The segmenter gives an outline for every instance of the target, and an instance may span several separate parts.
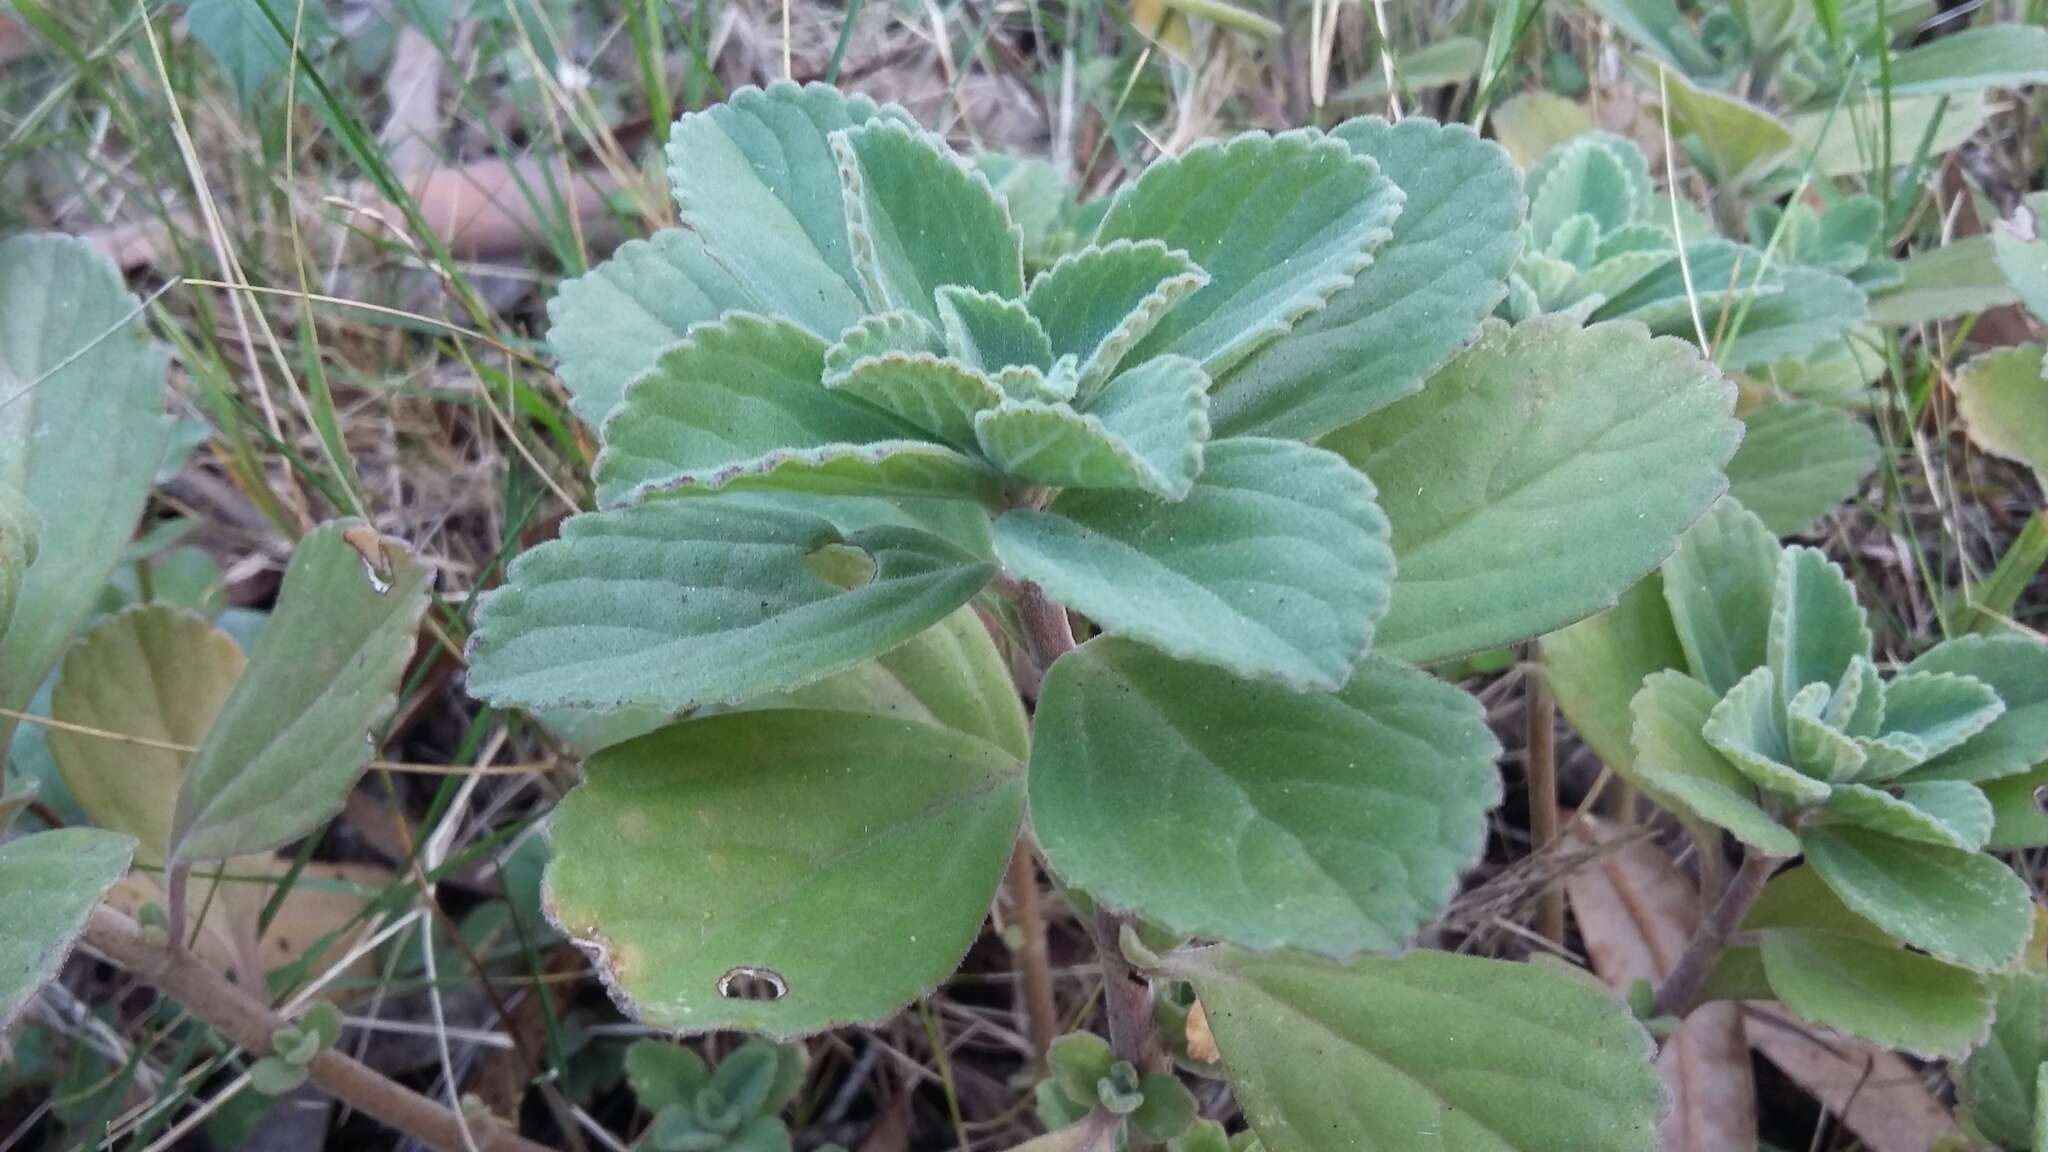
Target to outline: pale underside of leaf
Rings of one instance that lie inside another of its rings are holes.
[[[1090,395],[1108,380],[1127,354],[1171,308],[1208,283],[1208,276],[1183,252],[1171,249],[1160,240],[1120,240],[1071,252],[1033,279],[1025,301],[1028,310],[1047,332],[1053,355],[1077,357],[1076,394]]]
[[[856,360],[840,373],[824,376],[824,388],[844,398],[852,398],[898,418],[916,431],[970,452],[976,447],[976,416],[1005,402],[1004,392],[992,379],[959,360],[922,353],[891,352]]]

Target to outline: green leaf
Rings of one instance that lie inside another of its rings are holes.
[[[1021,300],[1002,297],[953,284],[937,290],[936,301],[949,353],[970,366],[992,373],[1009,366],[1030,366],[1049,370],[1054,359],[1050,338]]]
[[[1691,83],[1680,73],[1664,74],[1673,131],[1694,137],[1699,143],[1699,158],[1717,185],[1740,189],[1750,187],[1771,174],[1792,158],[1795,141],[1791,129],[1769,113],[1739,99]]]
[[[1074,356],[1077,362],[1077,394],[1091,397],[1166,313],[1210,281],[1184,252],[1172,250],[1159,240],[1122,240],[1069,253],[1033,280],[1025,300],[1028,311],[1046,331],[1055,357]]]
[[[1925,1058],[1960,1058],[1983,1036],[1991,1011],[1991,997],[1984,976],[1880,941],[1835,932],[1780,929],[1761,933],[1760,952],[1770,987],[1787,1008],[1808,1021]]]
[[[1543,668],[1559,707],[1584,742],[1610,767],[1641,789],[1644,785],[1633,773],[1631,700],[1650,674],[1670,669],[1684,671],[1688,661],[1665,603],[1662,576],[1655,570],[1622,594],[1614,608],[1542,638]]]
[[[786,707],[861,711],[916,721],[971,735],[999,747],[1021,761],[1029,755],[1028,725],[1007,664],[972,605],[964,606],[910,640],[863,664],[792,691],[747,700],[746,708]]]
[[[1914,786],[1916,794],[1902,789],[1897,797],[1884,790],[1860,784],[1837,785],[1825,808],[1830,817],[1891,837],[1969,851],[1981,849],[1993,823],[1989,803],[1973,785],[1957,782],[1939,782]],[[1921,802],[1933,803],[1938,810],[1925,809]]]
[[[1780,701],[1787,700],[1807,685],[1819,683],[1830,689],[1841,680],[1855,658],[1869,659],[1873,643],[1863,610],[1847,577],[1821,551],[1800,545],[1786,549],[1779,561],[1766,645],[1767,663],[1775,675]]]
[[[1904,673],[1964,674],[1992,687],[2005,709],[1990,725],[1959,747],[1946,751],[1913,771],[1909,780],[1949,779],[1980,782],[2022,773],[2048,759],[2048,648],[2035,639],[2014,635],[1961,637],[1938,644],[1908,665]]]
[[[938,323],[935,293],[941,286],[956,285],[1009,299],[1024,295],[1020,234],[985,176],[962,163],[941,140],[903,121],[878,120],[834,134],[831,145],[844,189],[846,225],[853,247],[853,264],[873,310],[908,309]]]
[[[1328,452],[1287,441],[1240,438],[1209,444],[1202,473],[1186,498],[1174,504],[1131,493],[1071,490],[1045,510],[1013,509],[995,522],[996,554],[1013,577],[1039,583],[1052,598],[1090,617],[1103,630],[1137,639],[1173,656],[1217,665],[1244,676],[1273,678],[1295,689],[1334,690],[1372,643],[1374,623],[1384,611],[1393,562],[1372,482]]]
[[[2044,346],[2033,344],[1996,350],[1970,359],[1953,377],[1952,385],[1971,440],[1987,452],[2028,465],[2040,483],[2048,487],[2048,375],[2044,375]]]
[[[1091,641],[1055,663],[1043,685],[1031,771],[1032,824],[1052,868],[1070,885],[1173,931],[1264,949],[1283,947],[1335,956],[1402,948],[1443,910],[1485,842],[1485,812],[1499,802],[1498,748],[1475,701],[1458,689],[1394,662],[1368,656],[1340,692],[1300,694],[1157,654],[1141,645],[1111,637]]]
[[[1564,1147],[1592,1152],[1651,1152],[1664,1096],[1650,1061],[1654,1045],[1621,1003],[1588,978],[1535,965],[1420,950],[1397,959],[1365,957],[1345,967],[1285,953],[1262,956],[1219,946],[1180,962],[1197,989],[1247,1119],[1268,1152],[1318,1152],[1339,1147],[1413,1148],[1419,1135],[1437,1148],[1527,1152]]]
[[[1787,733],[1795,767],[1802,773],[1819,780],[1834,782],[1853,780],[1861,775],[1868,758],[1865,746],[1830,724],[1822,715],[1830,703],[1824,686],[1809,685],[1786,708]]]
[[[1961,745],[1991,725],[2005,709],[1995,690],[1983,682],[1962,674],[1907,671],[1884,683],[1884,716],[1878,736],[1866,746],[1872,757],[1867,776],[1880,779],[1895,775]]]
[[[1582,104],[1547,91],[1532,90],[1514,94],[1492,109],[1488,118],[1493,134],[1515,165],[1527,169],[1571,139],[1595,131],[1590,111]],[[1399,174],[1394,173],[1397,183],[1404,183]]]
[[[1540,185],[1532,187],[1528,226],[1538,245],[1550,246],[1559,230],[1577,216],[1586,216],[1597,226],[1595,236],[1619,230],[1634,221],[1646,206],[1635,203],[1635,187],[1621,157],[1601,137],[1581,136],[1562,146],[1554,156],[1546,157]]]
[[[199,746],[243,671],[244,656],[231,638],[196,615],[168,606],[148,605],[106,617],[87,632],[65,657],[52,695],[51,718],[61,724],[153,742],[133,743],[54,726],[46,734],[47,745],[67,788],[94,824],[137,839],[137,858],[149,865],[163,865],[171,835],[172,818],[189,754],[154,745]]]
[[[40,517],[22,494],[10,485],[0,482],[0,639],[4,637],[28,569],[36,559],[41,529]]]
[[[1413,91],[1460,84],[1469,80],[1480,70],[1485,48],[1476,38],[1465,36],[1448,36],[1400,54],[1398,82],[1403,88]],[[1384,98],[1388,90],[1385,73],[1377,71],[1362,77],[1331,97],[1332,104],[1348,104]]]
[[[1227,142],[1201,142],[1177,156],[1153,163],[1115,195],[1100,225],[1094,242],[1156,239],[1187,253],[1209,277],[1208,283],[1164,315],[1132,352],[1140,359],[1171,352],[1196,360],[1212,377],[1219,376],[1320,309],[1338,291],[1349,286],[1388,237],[1405,197],[1372,160],[1311,129],[1275,135],[1244,133]]]
[[[1055,1084],[1070,1101],[1084,1108],[1092,1107],[1096,1099],[1096,1083],[1110,1075],[1116,1057],[1109,1043],[1093,1033],[1075,1032],[1061,1035],[1053,1041],[1048,1054],[1048,1068]]]
[[[313,41],[324,38],[329,26],[325,0],[186,0],[186,29],[205,49],[245,110],[253,105],[261,89],[290,65],[293,44],[289,37],[296,25],[300,36],[299,48],[311,56]]]
[[[1723,499],[1689,529],[1662,568],[1663,597],[1685,659],[1695,677],[1718,694],[1725,694],[1747,675],[1765,665],[1767,631],[1781,549],[1773,533],[1738,501]]]
[[[1781,795],[1800,805],[1820,804],[1830,793],[1828,782],[1804,775],[1793,767],[1793,749],[1782,726],[1772,670],[1766,667],[1758,667],[1731,688],[1713,708],[1702,730],[1702,737],[1760,789]]]
[[[635,503],[650,496],[755,489],[822,493],[930,495],[970,499],[993,495],[997,480],[967,457],[925,440],[920,429],[881,410],[824,387],[825,344],[792,323],[736,314],[695,328],[634,383],[604,426],[605,447],[595,468],[600,500],[606,504]]]
[[[30,997],[57,975],[93,908],[128,869],[135,844],[128,836],[92,828],[67,828],[20,837],[0,845],[0,1031],[7,1031]]]
[[[1254,435],[1311,439],[1355,421],[1417,390],[1456,350],[1471,340],[1506,292],[1507,272],[1521,246],[1519,223],[1522,205],[1517,172],[1502,150],[1461,124],[1441,125],[1414,115],[1394,124],[1373,116],[1346,121],[1331,133],[1355,153],[1372,157],[1408,197],[1387,241],[1353,283],[1330,298],[1324,308],[1296,324],[1288,336],[1254,353],[1215,382],[1210,416],[1219,436]]]
[[[903,420],[919,436],[927,434],[971,452],[976,446],[976,417],[1004,402],[1005,394],[995,381],[957,360],[920,352],[891,352],[855,360],[842,371],[828,371],[824,377],[825,390],[856,399]]]
[[[1683,814],[1728,831],[1749,846],[1775,856],[1792,856],[1800,851],[1800,840],[1759,805],[1755,786],[1711,745],[1701,733],[1717,702],[1710,689],[1674,670],[1651,674],[1631,702],[1635,774],[1653,790],[1677,804]]]
[[[2048,988],[2048,978],[2031,971],[1990,978],[1995,997],[1995,1015],[1984,1043],[1954,1071],[1958,1102],[1966,1112],[1971,1126],[2002,1148],[2037,1149],[2036,1117],[2040,1104],[2040,1071],[2048,1061]]]
[[[1652,340],[1639,325],[1611,324],[1582,329],[1565,317],[1546,317],[1512,328],[1496,325],[1434,376],[1424,391],[1328,437],[1325,443],[1374,479],[1383,495],[1399,565],[1393,606],[1379,636],[1382,651],[1422,664],[1506,644],[1562,627],[1607,606],[1672,551],[1681,533],[1722,495],[1722,469],[1740,432],[1731,415],[1733,387],[1685,344]]]
[[[709,1071],[703,1059],[693,1050],[665,1040],[647,1038],[636,1041],[627,1048],[623,1061],[626,1078],[640,1106],[650,1113],[658,1112],[673,1104],[686,1104],[694,1099],[696,1093],[709,1083]]]
[[[2033,771],[1986,782],[1979,786],[1992,807],[1994,824],[1986,845],[1992,851],[2007,851],[2048,845],[2048,763]]]
[[[2034,214],[2036,237],[2025,241],[2011,227],[2002,225],[1993,229],[1992,240],[1996,262],[2024,306],[2037,322],[2048,326],[2048,237],[2039,234],[2048,224],[2048,193],[2033,193],[2027,198]]]
[[[708,255],[751,299],[747,309],[792,321],[830,341],[865,312],[848,235],[839,168],[829,137],[848,127],[876,122],[910,123],[903,110],[816,84],[802,86],[782,81],[765,89],[738,89],[727,101],[682,117],[671,129],[666,157],[684,228],[703,238]]]
[[[788,1038],[850,1023],[877,1023],[948,975],[977,934],[1022,817],[1023,766],[990,744],[911,721],[839,711],[779,710],[722,715],[686,722],[601,752],[585,764],[586,779],[555,810],[547,890],[553,918],[592,952],[606,981],[642,1022],[687,1033],[735,1028]]]
[[[1806,401],[1787,401],[1760,408],[1745,416],[1746,435],[1727,467],[1731,495],[1756,514],[1774,535],[1803,535],[1832,508],[1853,496],[1878,464],[1881,449],[1867,424],[1837,407]]]
[[[365,555],[348,535],[368,531],[359,521],[330,521],[304,536],[288,565],[275,610],[248,658],[248,665],[186,769],[173,817],[167,859],[212,860],[272,849],[303,835],[340,810],[378,743],[414,650],[416,632],[430,597],[431,573],[397,540],[372,535],[374,555]]]
[[[1803,359],[1838,340],[1871,318],[1864,290],[1844,277],[1815,268],[1785,266],[1774,270],[1782,290],[1759,295],[1744,312],[1740,303],[1729,302],[1701,311],[1710,334],[1720,330],[1722,312],[1727,314],[1728,336],[1715,347],[1714,359],[1725,368],[1733,371],[1756,370],[1787,359]],[[1694,335],[1689,316],[1681,323],[1658,329],[1661,334]]]
[[[1981,91],[1988,88],[2018,88],[2048,82],[2048,28],[2022,23],[2002,23],[1962,29],[1900,52],[1890,62],[1888,84],[1894,97]],[[1879,80],[1878,61],[1866,61],[1863,70],[1873,87]]]
[[[1901,263],[1902,278],[1897,284],[1874,295],[1871,303],[1872,319],[1887,326],[1911,326],[1962,316],[2016,303],[2018,297],[1996,260],[1990,236],[1963,237],[1915,253]]]
[[[1863,178],[1884,164],[1883,125],[1889,122],[1892,145],[1890,159],[1895,168],[1911,164],[1924,147],[1927,156],[1946,156],[1968,140],[1985,121],[1991,109],[1982,93],[1885,97],[1874,84],[1867,99],[1853,96],[1838,108],[1827,107],[1793,116],[1790,121],[1800,157],[1812,155],[1815,176]]]
[[[1197,1104],[1191,1092],[1174,1076],[1168,1073],[1155,1073],[1145,1076],[1141,1084],[1143,1101],[1129,1118],[1139,1131],[1154,1140],[1165,1141],[1181,1137],[1193,1124],[1197,1114]]]
[[[1137,489],[1174,502],[1186,498],[1202,468],[1204,442],[1208,439],[1207,377],[1193,361],[1175,355],[1158,356],[1115,376],[1083,413],[1061,404],[1009,400],[975,417],[975,432],[983,455],[1007,476],[1033,484],[1077,488]]]
[[[1903,942],[1937,958],[1980,971],[1997,970],[2017,959],[2030,933],[2032,902],[2025,884],[1997,859],[1972,852],[1901,840],[1857,827],[1809,827],[1800,838],[1807,862],[1847,907]]]
[[[0,648],[0,707],[23,710],[92,608],[135,531],[169,435],[162,399],[167,361],[163,348],[147,342],[136,319],[142,304],[125,290],[117,270],[82,240],[30,234],[0,242],[0,482],[20,493],[45,526],[34,563],[22,582]],[[14,720],[0,718],[0,747],[14,730]]]
[[[939,620],[972,596],[993,573],[992,566],[927,532],[888,523],[843,533],[829,519],[800,510],[726,498],[664,502],[573,517],[558,540],[529,550],[512,563],[506,585],[485,602],[472,643],[469,691],[497,705],[529,707],[647,705],[673,713],[801,686],[886,651]],[[866,552],[875,566],[870,580],[849,590],[829,582],[806,561],[836,544]]]

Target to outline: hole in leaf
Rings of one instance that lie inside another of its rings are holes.
[[[804,556],[803,563],[811,573],[827,583],[844,590],[852,590],[866,585],[874,579],[878,565],[872,554],[854,545],[835,542],[820,546]]]
[[[720,977],[717,986],[720,997],[728,999],[759,1001],[774,1001],[783,998],[788,992],[787,982],[773,969],[747,966],[734,966]]]
[[[2048,815],[2048,785],[2043,785],[2036,788],[2032,794],[2032,800],[2037,811]]]
[[[366,578],[373,591],[380,596],[388,593],[393,584],[394,576],[391,560],[386,553],[382,537],[371,526],[357,524],[346,529],[342,537],[361,557]]]

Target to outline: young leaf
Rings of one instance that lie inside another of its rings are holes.
[[[26,235],[0,242],[0,442],[0,483],[13,488],[36,511],[45,527],[34,563],[24,576],[0,646],[0,707],[23,710],[88,614],[135,531],[171,429],[162,401],[167,359],[163,348],[147,342],[136,319],[142,306],[124,287],[116,269],[85,242],[65,237]],[[0,718],[0,747],[14,730],[14,721]]]
[[[1410,1147],[1420,1132],[1444,1148],[1651,1152],[1664,1100],[1650,1061],[1653,1044],[1622,1004],[1589,979],[1535,965],[1420,950],[1398,959],[1365,957],[1345,967],[1284,953],[1263,956],[1219,946],[1179,962],[1197,988],[1247,1120],[1269,1152],[1313,1152],[1342,1146]]]
[[[833,339],[865,311],[849,243],[838,163],[828,139],[842,129],[880,121],[909,124],[903,110],[816,84],[801,86],[783,81],[762,89],[742,88],[722,104],[683,116],[672,128],[666,155],[684,229],[703,238],[709,256],[751,297],[750,310],[792,320],[823,339]]]
[[[304,834],[338,811],[370,758],[381,728],[392,712],[430,594],[431,573],[399,541],[373,535],[371,545],[358,545],[350,535],[369,531],[358,521],[329,521],[303,537],[285,573],[277,605],[237,682],[186,769],[174,813],[167,858],[185,861],[218,859],[275,848]]]
[[[586,779],[555,811],[547,903],[558,924],[592,951],[614,992],[651,1026],[688,1033],[740,1027],[783,1039],[851,1023],[879,1022],[948,975],[977,933],[1020,823],[1024,786],[1022,765],[990,744],[907,720],[845,712],[790,709],[730,714],[686,722],[601,752],[586,764]],[[677,836],[687,836],[691,850],[676,852]]]
[[[1773,674],[1768,667],[1758,667],[1736,684],[1713,708],[1702,730],[1702,737],[1759,788],[1788,798],[1800,805],[1816,804],[1826,799],[1830,790],[1827,780],[1809,777],[1794,768],[1793,748],[1781,724]]]
[[[1869,758],[1866,742],[1852,738],[1831,725],[1821,714],[1827,706],[1825,687],[1810,685],[1799,694],[1785,712],[1788,739],[1794,766],[1807,777],[1831,783],[1856,779],[1863,774]]]
[[[1675,552],[1662,566],[1662,588],[1673,626],[1694,676],[1716,693],[1723,694],[1765,663],[1767,630],[1781,547],[1765,523],[1734,500],[1722,500],[1682,537]]]
[[[1208,283],[1162,317],[1132,353],[1140,359],[1171,352],[1196,360],[1213,378],[1221,375],[1263,345],[1276,340],[1350,284],[1388,237],[1405,196],[1372,160],[1311,129],[1274,136],[1249,132],[1226,142],[1199,143],[1176,157],[1154,163],[1117,193],[1098,228],[1095,243],[1155,239],[1188,254],[1209,278]]]
[[[1788,700],[1807,685],[1819,683],[1832,690],[1857,658],[1869,659],[1873,643],[1863,610],[1847,577],[1820,551],[1798,545],[1785,551],[1779,561],[1766,645],[1767,663],[1775,675],[1780,701]]]
[[[1651,674],[1631,702],[1635,774],[1662,796],[1674,801],[1682,812],[1730,832],[1746,844],[1771,855],[1792,856],[1800,850],[1799,838],[1759,806],[1755,787],[1701,735],[1716,702],[1710,689],[1676,671]]]
[[[2005,709],[1990,725],[1961,745],[1937,756],[1912,771],[1905,781],[1948,779],[1981,782],[2019,774],[2048,759],[2048,647],[2038,641],[2017,635],[1961,637],[1938,644],[1908,665],[1903,674],[1950,673],[1966,675],[1992,687]]]
[[[1495,325],[1436,375],[1422,392],[1334,434],[1323,442],[1376,480],[1393,526],[1398,569],[1393,606],[1381,631],[1382,650],[1408,661],[1429,662],[1505,644],[1556,629],[1605,607],[1671,552],[1678,538],[1723,492],[1722,470],[1740,432],[1731,416],[1733,387],[1689,347],[1623,323],[1582,329],[1563,317],[1547,317],[1512,328]]]
[[[1208,437],[1207,378],[1193,361],[1175,355],[1158,356],[1115,376],[1083,413],[1061,404],[1008,401],[975,417],[975,432],[984,456],[1007,476],[1030,483],[1057,487],[1138,489],[1166,500],[1185,499],[1202,467],[1203,446]]]
[[[63,724],[154,742],[196,747],[202,742],[243,671],[245,659],[233,640],[197,615],[161,604],[124,610],[99,622],[67,653],[52,695],[51,718]],[[50,753],[69,791],[95,825],[137,838],[137,858],[148,865],[164,864],[174,810],[189,754],[53,726],[45,735]]]
[[[1384,610],[1393,560],[1372,483],[1331,453],[1288,441],[1239,438],[1210,444],[1202,473],[1186,498],[1173,504],[1132,493],[1072,490],[1044,510],[1016,509],[996,521],[996,553],[1012,576],[1040,584],[1053,599],[1086,615],[1107,632],[1129,636],[1174,656],[1214,664],[1245,676],[1273,678],[1296,689],[1332,690],[1342,685],[1372,642],[1374,623]]]
[[[1992,1008],[1985,977],[1884,941],[1829,931],[1779,929],[1761,933],[1760,955],[1772,990],[1787,1007],[1805,1019],[1926,1058],[1959,1058],[1982,1038]]]
[[[937,290],[936,302],[949,354],[974,368],[993,373],[1010,366],[1031,366],[1043,370],[1051,368],[1054,358],[1050,338],[1022,301],[950,284]]]
[[[1745,416],[1745,438],[1727,465],[1731,495],[1757,515],[1775,536],[1796,535],[1808,532],[1824,513],[1853,496],[1879,463],[1879,445],[1867,424],[1837,407],[1808,401],[1788,401],[1765,406]]]
[[[1208,283],[1208,276],[1183,252],[1172,250],[1159,240],[1123,240],[1071,252],[1033,280],[1025,300],[1029,313],[1043,326],[1055,357],[1075,356],[1077,365],[1076,394],[1089,397],[1107,381],[1129,352],[1171,308]]]
[[[128,869],[135,842],[125,835],[93,828],[66,828],[17,838],[0,845],[0,1032],[7,1031],[28,999],[57,975],[95,905]]]
[[[2031,929],[2031,900],[2026,885],[1999,860],[1978,853],[1912,842],[1857,828],[1839,826],[1807,829],[1800,838],[1808,864],[1849,909],[1907,944],[1948,962],[1981,971],[2000,969],[2018,957]]]
[[[604,426],[605,447],[595,468],[600,500],[607,504],[634,503],[653,495],[756,489],[824,493],[922,495],[975,499],[992,494],[996,479],[967,457],[926,440],[920,428],[885,411],[821,386],[827,348],[823,341],[791,323],[737,314],[695,328],[637,380]]]
[[[529,550],[512,563],[506,585],[485,601],[472,642],[469,690],[500,706],[538,707],[647,705],[673,713],[801,686],[886,651],[934,623],[970,598],[993,574],[993,567],[934,534],[890,523],[844,533],[825,517],[791,508],[723,497],[658,503],[573,517],[558,540]],[[867,580],[844,588],[821,574],[816,559],[830,558],[834,546],[866,554],[873,571]]]
[[[1024,295],[1020,235],[985,176],[963,164],[939,139],[901,121],[879,120],[833,134],[832,146],[844,192],[847,231],[852,243],[854,267],[873,310],[908,309],[939,323],[935,294],[941,286],[956,285],[1010,299]]]
[[[2024,464],[2033,470],[2038,482],[2048,487],[2048,374],[2044,374],[2044,346],[2035,344],[2001,349],[1972,358],[1953,377],[1953,387],[1972,442],[1992,454]]]
[[[1872,756],[1867,776],[1880,779],[1887,778],[1961,745],[1993,723],[2005,707],[1992,687],[1972,677],[1955,673],[1922,672],[1904,672],[1883,684],[1884,715],[1879,735],[1866,745]]]
[[[1920,791],[1917,796],[1905,793],[1895,796],[1884,790],[1860,784],[1837,785],[1824,809],[1832,820],[1849,823],[1891,837],[1970,851],[1982,849],[1992,826],[1990,803],[1975,786],[1959,782],[1939,782],[1913,786]]]
[[[1591,221],[1595,236],[1619,230],[1636,220],[1647,206],[1635,202],[1635,187],[1617,149],[1611,148],[1602,137],[1584,136],[1571,141],[1545,162],[1541,185],[1532,189],[1529,213],[1530,231],[1538,246],[1550,247],[1558,231],[1580,215]]]
[[[1754,185],[1791,159],[1795,140],[1789,127],[1762,109],[1731,96],[1691,84],[1682,73],[1666,73],[1667,87],[1673,129],[1698,139],[1703,165],[1720,185],[1740,189]]]
[[[919,436],[930,436],[967,451],[975,450],[977,417],[1005,402],[1005,393],[993,379],[960,361],[924,353],[891,352],[856,360],[840,372],[828,372],[823,385],[830,392],[857,400],[902,420]]]
[[[669,1041],[647,1038],[636,1041],[627,1048],[623,1061],[626,1078],[640,1106],[650,1113],[656,1113],[672,1104],[690,1104],[698,1091],[709,1085],[709,1070],[701,1056],[690,1049]]]
[[[1995,1016],[1985,1042],[1955,1072],[1957,1098],[1973,1126],[2003,1149],[2041,1148],[2036,1141],[2036,1119],[2039,1108],[2038,1070],[2048,1061],[2048,978],[2032,970],[1990,978],[1995,995]]]
[[[1297,323],[1286,338],[1260,349],[1216,382],[1210,415],[1219,436],[1254,435],[1309,439],[1330,432],[1418,390],[1455,350],[1471,340],[1506,292],[1506,275],[1521,245],[1519,178],[1501,148],[1460,124],[1443,125],[1413,115],[1395,124],[1374,116],[1347,121],[1331,133],[1358,154],[1371,156],[1408,197],[1388,240],[1350,286],[1333,295],[1322,310]]]
[[[1285,947],[1343,958],[1364,950],[1397,950],[1440,913],[1484,843],[1484,813],[1500,800],[1496,744],[1474,700],[1451,686],[1390,661],[1368,656],[1340,692],[1299,694],[1199,665],[1178,662],[1129,641],[1105,636],[1056,661],[1042,688],[1030,784],[1033,825],[1052,868],[1069,884],[1168,929],[1262,949]]]

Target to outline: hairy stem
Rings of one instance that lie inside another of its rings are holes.
[[[1015,844],[1007,875],[1007,882],[1012,900],[1012,914],[1022,936],[1018,955],[1022,970],[1024,997],[1030,1038],[1038,1058],[1044,1060],[1057,1033],[1058,1021],[1053,989],[1045,924],[1041,910],[1035,856],[1030,838],[1021,835]]]
[[[149,943],[137,922],[103,905],[94,910],[85,930],[85,942],[163,994],[171,997],[226,1038],[257,1056],[271,1053],[271,1035],[288,1022],[195,957],[188,949],[175,951]],[[367,1114],[441,1152],[470,1152],[460,1119],[451,1110],[391,1080],[342,1053],[331,1049],[320,1052],[308,1066],[311,1081],[345,1104]],[[495,1124],[471,1123],[477,1152],[546,1152],[545,1148]]]
[[[1693,1009],[1711,971],[1781,859],[1751,849],[1746,852],[1742,864],[1697,930],[1679,961],[1654,995],[1652,1015],[1682,1018]]]

